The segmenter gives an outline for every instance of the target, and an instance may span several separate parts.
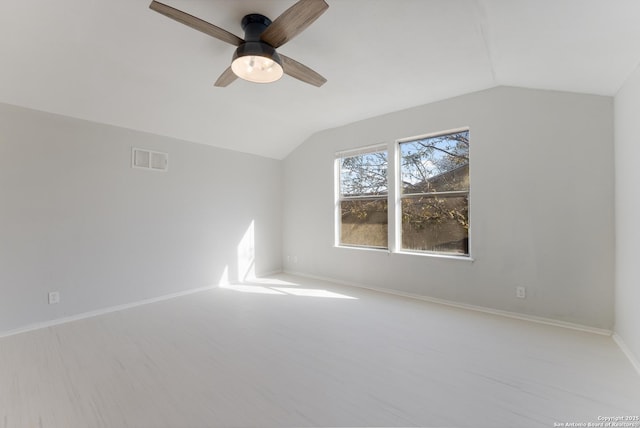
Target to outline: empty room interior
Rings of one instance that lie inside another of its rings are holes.
[[[640,138],[640,2],[631,0],[140,0],[2,0],[0,10],[0,427],[640,427],[640,240]]]

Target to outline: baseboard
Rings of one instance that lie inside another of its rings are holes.
[[[269,271],[265,272],[261,272],[259,275],[255,275],[259,278],[271,276],[283,273],[283,271],[282,269],[278,269],[278,270]]]
[[[168,294],[121,305],[113,306],[66,317],[56,319],[32,324],[12,330],[0,332],[0,338],[11,336],[53,326],[106,314],[131,308],[183,296],[218,288],[218,285],[207,286]]]
[[[640,361],[633,353],[623,340],[621,336],[614,332],[613,339],[625,355],[629,360],[639,375],[640,375]]]
[[[608,336],[614,333],[610,330],[604,329],[542,317],[518,313],[463,303],[421,295],[383,288],[379,288],[353,282],[341,280],[334,278],[312,275],[300,272],[285,270],[284,272],[290,274],[313,279],[321,280],[347,286],[359,288],[410,298],[417,299],[434,303],[501,316],[516,319],[571,329]]]
[[[110,313],[139,306],[179,297],[220,287],[220,284],[196,288],[160,296],[130,303],[109,307],[70,316],[42,322],[30,324],[26,326],[11,330],[5,331],[0,331],[0,338],[6,337],[53,326],[79,320]],[[275,275],[281,273],[283,270],[272,270],[274,271],[261,272],[259,277]]]
[[[260,277],[284,273],[330,282],[342,285],[375,291],[444,305],[522,320],[566,328],[603,335],[611,336],[629,359],[640,374],[640,364],[619,336],[608,330],[546,318],[462,303],[384,288],[373,287],[353,282],[288,270],[261,273]],[[211,285],[203,287],[192,289],[125,304],[104,308],[75,315],[38,323],[34,323],[17,329],[0,332],[0,338],[6,337],[96,316],[170,299],[216,288],[220,285]]]

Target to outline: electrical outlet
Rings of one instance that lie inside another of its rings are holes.
[[[516,286],[516,297],[518,298],[525,299],[526,297],[526,288],[522,286],[518,286],[517,288]]]
[[[48,303],[51,304],[56,304],[60,302],[60,293],[56,291],[54,292],[49,292],[48,297]]]

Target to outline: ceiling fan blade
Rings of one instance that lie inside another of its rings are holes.
[[[327,79],[308,67],[284,55],[279,54],[280,58],[281,58],[284,72],[288,75],[309,84],[319,87],[326,83]]]
[[[214,86],[219,87],[225,87],[227,86],[237,79],[237,75],[232,71],[231,67],[228,67],[220,76],[215,83]]]
[[[304,30],[327,10],[329,6],[324,0],[300,0],[280,15],[261,35],[261,40],[276,48],[284,44],[292,39]]]
[[[229,32],[203,20],[167,5],[153,0],[150,5],[149,8],[159,13],[197,30],[218,39],[236,46],[238,46],[245,41],[244,40]]]

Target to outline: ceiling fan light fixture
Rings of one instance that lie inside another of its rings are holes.
[[[284,72],[281,60],[274,48],[263,42],[245,42],[238,47],[234,53],[231,68],[234,73],[239,77],[245,80],[257,83],[269,83],[277,81],[283,76]]]

